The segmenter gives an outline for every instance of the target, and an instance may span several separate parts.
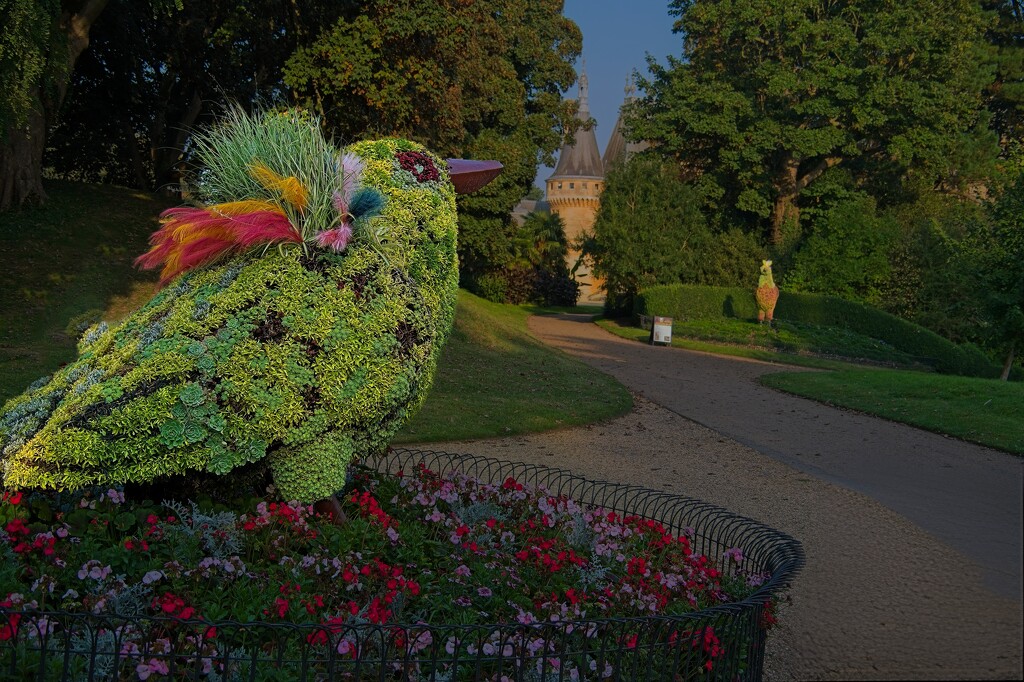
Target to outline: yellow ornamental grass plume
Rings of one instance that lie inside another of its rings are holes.
[[[304,213],[308,203],[308,192],[305,186],[294,176],[285,177],[275,172],[261,162],[256,162],[250,168],[250,172],[255,179],[266,188],[280,193],[283,200],[289,203],[301,213]]]

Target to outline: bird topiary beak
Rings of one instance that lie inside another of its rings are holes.
[[[458,194],[467,194],[477,191],[486,185],[501,173],[504,167],[497,161],[479,161],[460,159],[447,159],[450,177],[455,189]]]

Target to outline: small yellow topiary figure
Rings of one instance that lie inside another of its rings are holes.
[[[12,400],[0,412],[0,456],[4,487],[73,490],[92,485],[144,484],[175,476],[221,476],[267,463],[281,496],[309,503],[333,497],[343,486],[349,461],[379,453],[424,399],[453,320],[457,285],[455,193],[479,187],[500,171],[500,163],[443,161],[412,142],[396,139],[362,142],[338,151],[322,135],[317,121],[299,112],[269,112],[252,116],[237,111],[197,142],[203,169],[189,186],[197,205],[168,210],[140,266],[162,269],[162,291],[116,327],[96,326],[83,336],[78,359]]]
[[[760,274],[757,288],[755,294],[758,307],[758,318],[759,322],[764,322],[766,318],[769,323],[772,323],[774,310],[779,296],[779,290],[774,281],[771,267],[772,265],[772,260],[763,260],[760,269]]]

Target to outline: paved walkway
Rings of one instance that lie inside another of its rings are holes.
[[[523,437],[433,446],[454,452],[469,452],[569,468],[588,476],[664,489],[707,500],[785,531],[803,542],[809,561],[791,591],[792,604],[783,611],[783,625],[770,636],[766,675],[773,680],[848,679],[994,679],[1022,677],[1021,550],[1022,460],[995,451],[760,388],[755,377],[782,367],[646,345],[620,339],[577,317],[531,317],[530,328],[537,337],[618,378],[639,396],[633,414],[603,424]]]
[[[868,495],[975,560],[985,569],[986,584],[998,594],[1020,600],[1022,596],[1022,489],[1024,459],[1005,453],[870,416],[839,409],[763,387],[755,379],[763,374],[793,369],[760,362],[642,344],[620,339],[589,322],[586,316],[533,317],[530,330],[544,342],[571,353],[659,405],[810,475]]]

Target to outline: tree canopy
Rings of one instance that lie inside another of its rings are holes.
[[[344,14],[313,41],[299,48],[285,66],[285,80],[299,102],[319,112],[338,135],[345,139],[397,134],[416,139],[444,155],[496,159],[506,166],[501,176],[483,191],[460,199],[460,256],[465,281],[507,265],[513,257],[511,209],[531,188],[539,161],[550,163],[567,125],[574,120],[572,107],[561,96],[576,79],[572,63],[581,51],[579,27],[561,15],[562,0],[496,0],[489,2],[402,0],[371,0]]]
[[[801,193],[832,167],[843,166],[854,172],[900,174],[916,168],[955,182],[961,169],[949,167],[949,160],[965,157],[962,147],[992,144],[980,131],[982,91],[992,81],[994,66],[983,48],[986,17],[975,0],[873,0],[865,3],[834,0],[672,0],[669,10],[678,18],[674,29],[686,36],[682,59],[670,58],[667,68],[651,61],[651,79],[640,82],[647,95],[636,104],[630,124],[636,138],[656,141],[661,151],[676,157],[712,208],[726,212],[736,209],[740,220],[762,227],[772,243],[779,244],[799,219]]]
[[[696,255],[703,252],[709,237],[696,192],[679,181],[677,168],[654,155],[642,154],[623,164],[616,164],[607,176],[600,206],[591,234],[585,238],[584,252],[593,262],[593,273],[605,281],[609,309],[627,308],[632,296],[641,289],[660,284],[701,281]]]
[[[173,7],[172,0],[104,0],[105,9],[91,27],[92,48],[77,61],[59,123],[48,141],[46,164],[57,176],[94,181],[111,181],[142,188],[174,187],[188,159],[190,132],[215,115],[220,105],[229,100],[247,107],[288,101],[318,112],[331,134],[343,142],[398,135],[421,142],[441,155],[500,160],[506,168],[500,178],[481,192],[460,200],[460,259],[468,280],[506,267],[514,257],[512,208],[531,188],[539,162],[548,162],[576,121],[573,104],[561,98],[576,78],[572,64],[581,51],[579,27],[562,15],[562,0],[441,0],[345,0],[329,3],[312,0],[177,0],[174,16],[155,9]],[[0,0],[35,11],[57,11],[43,0]],[[36,158],[20,164],[41,173],[41,147]],[[34,137],[39,140],[58,118],[50,116]],[[53,34],[45,32],[32,39],[41,46]],[[37,45],[35,54],[54,55],[56,51]],[[36,26],[28,18],[17,26]]]
[[[41,203],[45,198],[42,182],[42,167],[48,132],[58,119],[79,57],[89,47],[91,30],[106,9],[110,0],[0,0],[0,81],[0,211],[25,204]],[[167,16],[175,9],[180,9],[182,0],[150,0],[136,4],[151,13]]]

